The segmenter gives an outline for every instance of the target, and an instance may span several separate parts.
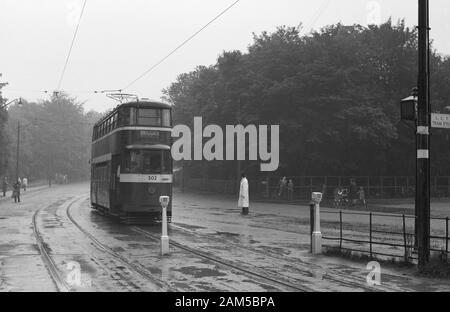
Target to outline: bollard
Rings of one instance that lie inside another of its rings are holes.
[[[313,250],[312,252],[313,241],[312,234],[314,231],[314,222],[315,204],[312,200],[309,204],[310,206],[310,251],[312,254]]]
[[[167,228],[167,207],[171,198],[168,196],[160,196],[159,200],[162,207],[162,224],[161,245],[161,254],[164,255],[168,253],[169,251],[169,240]]]
[[[322,237],[320,229],[320,203],[322,199],[322,193],[318,192],[313,192],[312,195],[312,200],[314,203],[314,228],[312,234],[312,253],[315,254],[321,254],[322,252]]]

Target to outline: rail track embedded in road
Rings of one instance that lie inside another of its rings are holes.
[[[34,212],[32,220],[33,227],[33,231],[38,247],[40,254],[49,273],[59,292],[67,292],[71,290],[71,288],[62,276],[57,267],[55,263],[47,251],[44,240],[43,241],[42,236],[38,229],[37,224],[37,217],[41,210],[47,208],[47,206],[39,209]]]
[[[206,254],[205,253],[192,248],[186,246],[173,240],[170,240],[170,245],[195,255],[199,257],[229,268],[242,272],[248,276],[255,277],[286,287],[293,290],[309,292],[314,291],[313,289],[303,286],[295,285],[288,282],[285,282],[275,278],[270,277],[254,271],[223,260],[217,258]],[[158,241],[160,240],[160,238],[149,232],[139,227],[133,226],[131,229],[145,236]]]
[[[160,280],[155,278],[145,267],[138,263],[131,262],[125,257],[116,252],[109,247],[99,241],[95,236],[90,233],[79,224],[73,217],[71,213],[71,208],[75,202],[80,201],[79,199],[74,201],[67,207],[66,212],[69,219],[89,240],[93,243],[96,248],[110,255],[121,262],[131,270],[135,272],[146,279],[150,281],[161,289],[161,291],[171,291],[170,286],[166,283]],[[85,199],[85,196],[81,199]]]
[[[292,261],[272,254],[264,253],[253,248],[245,247],[238,244],[233,243],[228,240],[222,239],[215,237],[206,237],[206,239],[228,245],[234,249],[238,249],[242,250],[247,253],[250,252],[254,254],[259,256],[263,256],[271,259],[278,263],[281,261],[290,265],[297,266],[296,270],[302,273],[309,273],[305,270],[299,267],[299,262]],[[348,275],[336,272],[327,272],[323,274],[323,278],[328,280],[350,288],[359,287],[365,290],[370,291],[383,291],[379,287],[369,286],[366,282],[365,277],[363,280],[359,281],[348,277]],[[173,224],[172,223],[171,227],[190,234],[194,236],[199,236],[199,234],[192,230],[184,228],[184,227]],[[304,263],[312,268],[321,269],[319,266],[313,263]],[[400,291],[396,288],[387,288],[385,285],[385,290],[392,291]]]

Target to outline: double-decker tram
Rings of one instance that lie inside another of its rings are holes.
[[[136,100],[121,104],[96,123],[93,129],[91,169],[91,203],[93,208],[106,214],[118,217],[125,223],[147,223],[161,218],[161,207],[159,201],[160,196],[170,196],[171,200],[167,209],[168,220],[171,221],[172,211],[172,161],[170,148],[172,143],[171,132],[172,126],[171,105],[161,102]]]

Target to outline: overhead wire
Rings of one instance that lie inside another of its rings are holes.
[[[324,0],[321,5],[316,12],[316,13],[312,19],[308,22],[308,28],[309,29],[305,28],[306,31],[310,30],[314,27],[316,23],[323,14],[324,14],[331,2],[331,0]],[[296,29],[300,29],[302,24],[301,22]]]
[[[158,66],[162,63],[173,54],[190,41],[206,28],[229,10],[239,2],[241,0],[236,0],[236,1],[227,7],[201,28],[185,40],[161,59],[144,72],[135,79],[123,88],[120,90],[125,90],[127,89],[139,80],[155,69]]]
[[[80,15],[79,19],[77,23],[76,27],[72,40],[66,59],[56,90],[60,90],[61,85],[66,71],[67,67],[71,54],[75,41],[81,21],[85,8],[87,1],[88,0],[84,0],[84,1]]]

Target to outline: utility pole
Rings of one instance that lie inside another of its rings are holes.
[[[419,53],[419,67],[418,90],[418,112],[417,133],[416,137],[417,143],[416,192],[417,238],[418,248],[418,260],[419,270],[422,270],[429,260],[430,254],[430,129],[431,119],[430,110],[429,59],[429,0],[419,0],[419,27],[418,25],[419,37],[418,45]]]
[[[16,158],[16,181],[14,182],[17,182],[19,178],[19,155],[20,137],[20,121],[18,121],[17,136],[17,141]]]
[[[241,170],[241,161],[238,159],[239,155],[238,157],[237,146],[236,148],[236,161],[237,159],[236,167],[236,171],[237,179],[236,177],[237,185],[237,192],[239,195],[240,190],[240,186]],[[238,101],[237,118],[237,122],[239,126],[241,123],[241,96],[239,96]],[[237,145],[241,143],[237,141]]]

